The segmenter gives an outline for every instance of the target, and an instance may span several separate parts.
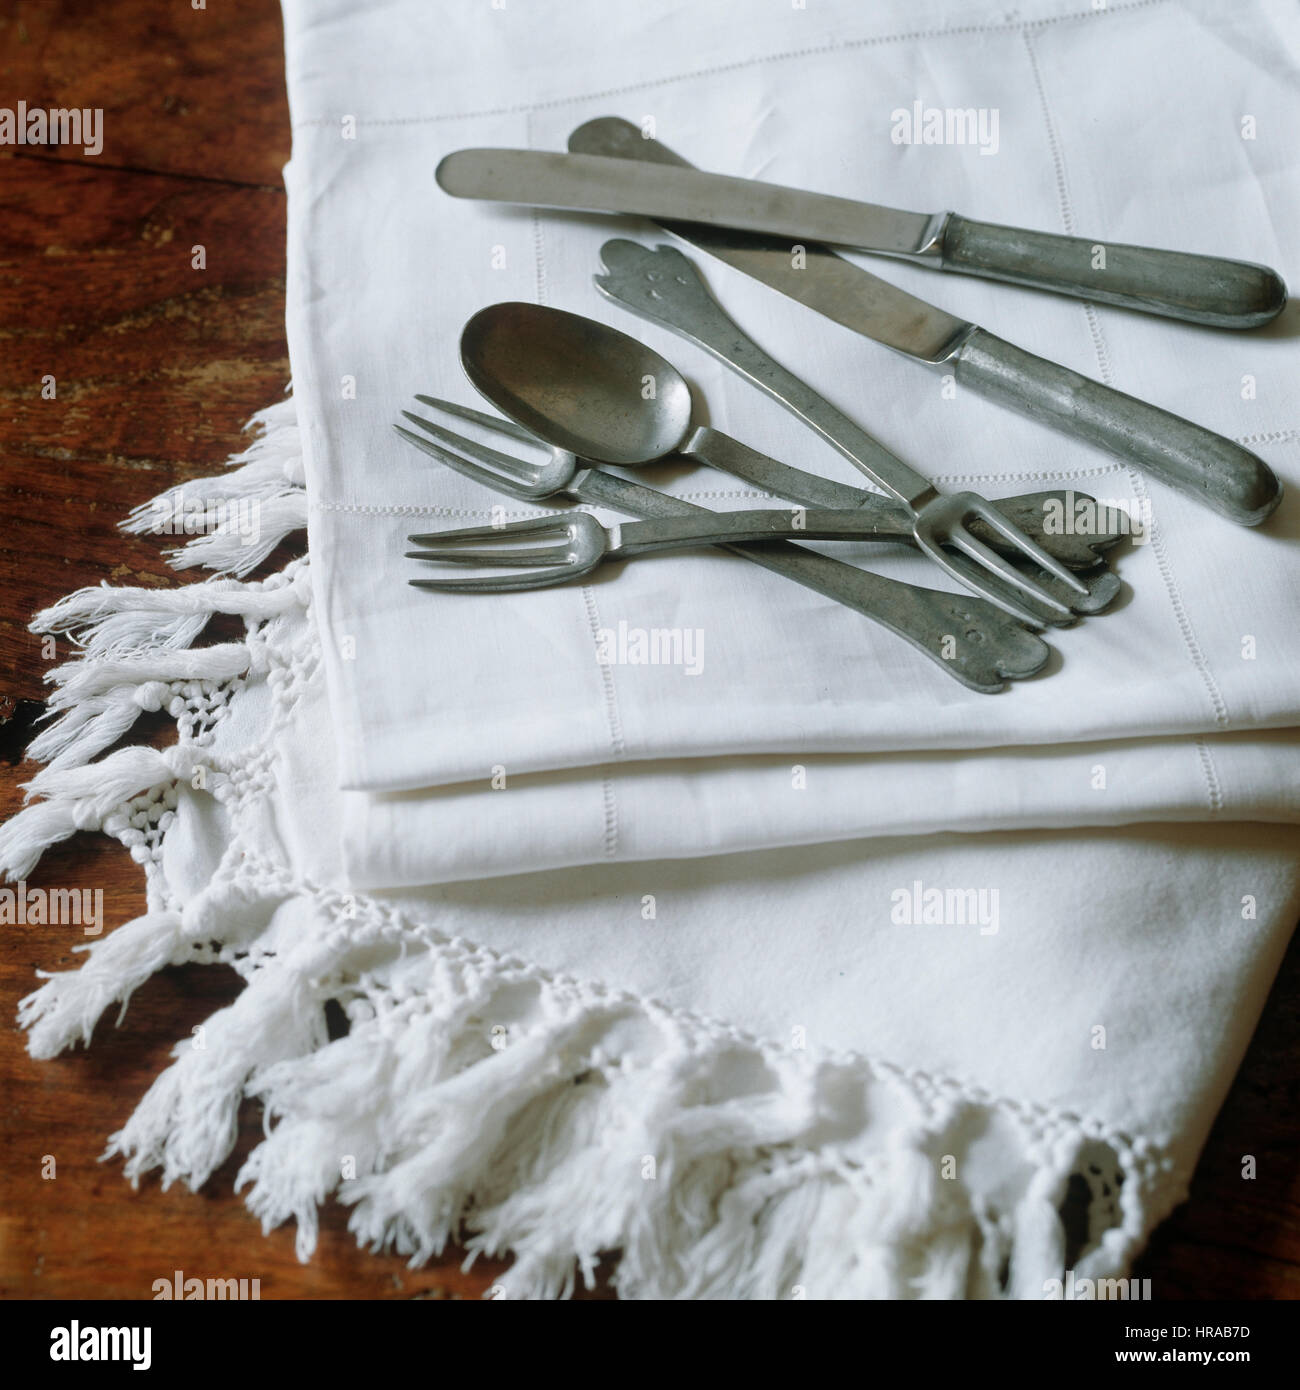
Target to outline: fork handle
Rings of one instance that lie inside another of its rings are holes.
[[[910,525],[866,508],[822,510],[796,505],[792,507],[715,512],[694,516],[664,517],[617,525],[605,558],[615,560],[656,551],[703,546],[779,540],[909,540],[912,534]]]
[[[901,583],[784,541],[725,546],[727,550],[865,615],[906,641],[967,687],[988,694],[1004,689],[1005,680],[1025,678],[1039,671],[1049,658],[1048,645],[987,602],[968,594],[952,594]],[[587,468],[565,489],[579,501],[645,518],[715,515],[705,508],[598,469]]]
[[[1282,496],[1281,483],[1265,462],[1234,441],[1020,348],[980,328],[974,328],[944,366],[963,385],[1037,421],[1079,437],[1134,465],[1139,465],[1166,484],[1193,497],[1242,526],[1259,524],[1276,508]]]

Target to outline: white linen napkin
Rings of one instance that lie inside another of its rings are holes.
[[[358,888],[407,887],[596,863],[693,857],[859,838],[923,835],[944,831],[1039,830],[1061,827],[1246,820],[1295,824],[1300,818],[1300,730],[991,750],[691,760],[627,764],[518,778],[485,778],[471,784],[393,794],[342,793],[341,843],[344,872]]]
[[[267,1132],[239,1176],[265,1225],[295,1219],[301,1258],[312,1255],[321,1201],[348,1201],[357,1238],[426,1259],[461,1232],[473,1249],[516,1256],[501,1284],[513,1297],[564,1294],[616,1249],[618,1291],[632,1297],[1060,1297],[1083,1280],[1122,1278],[1154,1225],[1177,1203],[1246,1044],[1300,904],[1294,829],[1238,821],[883,836],[884,817],[860,814],[868,839],[527,873],[374,894],[351,882],[338,855],[346,813],[330,748],[355,736],[363,681],[397,712],[411,627],[386,629],[398,646],[361,648],[374,669],[344,671],[354,595],[380,600],[393,552],[377,537],[392,521],[349,512],[350,553],[326,509],[312,512],[311,558],[256,584],[221,578],[174,591],[83,589],[37,620],[86,642],[85,656],[56,673],[67,713],[45,736],[33,804],[0,830],[0,871],[22,879],[46,846],[96,828],[117,837],[146,870],[149,911],[93,943],[82,969],[52,975],[21,1007],[37,1057],[89,1039],[100,1014],[170,962],[227,963],[247,980],[240,998],[186,1038],[111,1144],[129,1172],[204,1185],[233,1149],[243,1100],[265,1105]],[[1074,61],[1139,77],[1133,43],[1212,82],[1209,57],[1229,71],[1275,69],[1285,11],[1132,4],[1065,19],[1059,5],[1029,4],[1016,16],[971,7],[949,25],[940,6],[827,15],[754,6],[736,21],[726,74],[716,33],[690,54],[701,76],[644,88],[641,9],[581,16],[613,38],[588,91],[658,96],[726,75],[741,122],[765,109],[760,132],[791,119],[770,74],[856,54],[866,93],[880,54],[910,55],[909,80],[948,73],[955,49],[978,47],[982,72],[1023,52],[1055,108]],[[1219,522],[1193,570],[1176,573],[1172,498],[1166,549],[1151,553],[1182,664],[1173,664],[1132,605],[1078,631],[1112,633],[1119,678],[1162,737],[1119,752],[1127,724],[1082,705],[1070,713],[1133,778],[1149,775],[1160,803],[1209,810],[1209,783],[1189,775],[1187,728],[1161,729],[1157,709],[1192,711],[1187,669],[1213,710],[1199,744],[1247,790],[1225,794],[1231,816],[1257,803],[1290,814],[1261,739],[1235,722],[1287,725],[1286,564],[1260,574],[1251,610],[1223,557],[1245,542],[1284,552],[1281,530],[1243,539]],[[430,27],[441,20],[449,61],[475,50],[485,113],[517,104],[502,77],[519,53],[517,31],[481,29],[479,13],[390,5],[380,27],[333,3],[285,8],[296,117],[306,84],[337,86],[354,63],[361,113],[438,52]],[[391,462],[375,432],[346,430],[318,372],[301,371],[304,246],[296,239],[295,402],[265,412],[266,433],[222,486],[270,500],[282,530],[307,514],[298,436],[308,444],[307,495],[329,504],[321,462],[350,449],[358,500]],[[520,636],[525,610],[472,634],[450,606],[437,608],[435,680],[403,695],[428,702],[421,740],[447,754],[447,684],[459,659]],[[891,697],[858,713],[955,733],[965,700],[996,712],[1021,699],[932,693],[930,672],[878,648]],[[533,120],[569,118],[565,75],[576,33],[569,9],[528,32]],[[294,233],[355,181],[308,125],[289,177]],[[681,782],[703,790],[692,826],[728,810],[714,836],[741,850],[771,832],[762,796],[742,815],[716,796],[732,768]],[[1017,738],[978,758],[1071,767],[1044,703]],[[343,277],[383,279],[383,238],[360,259],[311,235],[322,301]],[[89,763],[147,707],[177,719],[175,746],[125,746]],[[957,773],[926,783],[927,758],[899,757],[913,771],[896,790],[903,824],[927,826],[911,777],[945,796]],[[1213,644],[1248,614],[1259,651],[1245,676]],[[536,831],[539,849],[507,842],[483,872],[535,867],[552,849]],[[212,613],[242,615],[245,639],[190,648]],[[1258,381],[1278,385],[1285,340],[1263,338]],[[1151,642],[1143,687],[1125,635],[1133,621]],[[649,791],[638,835],[683,800]],[[999,772],[996,815],[1016,816],[1017,779]],[[229,567],[221,537],[180,558]],[[1260,187],[1286,182],[1277,148],[1261,159]],[[833,749],[826,776],[850,781],[849,749]],[[338,347],[351,313],[312,327]],[[1130,782],[1122,792],[1133,815],[1156,810]],[[488,727],[507,691],[480,691]],[[1058,788],[1037,809],[1075,816]],[[803,613],[819,643],[834,615]],[[1068,667],[1033,690],[1072,690]],[[457,260],[437,267],[445,279],[475,281]],[[486,835],[490,789],[473,800]],[[700,557],[725,587],[727,560]],[[386,229],[409,216],[402,189]]]
[[[653,119],[658,136],[704,168],[1032,226],[1258,259],[1296,275],[1283,229],[1300,221],[1300,185],[1289,145],[1300,108],[1290,60],[1298,24],[1292,7],[1134,4],[1080,12],[1070,0],[1042,0],[1008,19],[1000,6],[699,4],[684,8],[390,6],[381,24],[349,5],[286,4],[295,152],[291,170],[289,332],[313,502],[311,525],[342,784],[360,790],[404,790],[626,761],[1055,744],[1296,725],[1300,659],[1291,634],[1300,574],[1296,508],[1285,505],[1262,531],[1240,529],[1104,455],[962,393],[948,400],[940,378],[718,266],[702,267],[721,300],[761,342],[939,483],[999,494],[1063,485],[1152,509],[1152,540],[1116,561],[1133,594],[1121,610],[1051,637],[1061,669],[996,697],[976,697],[865,618],[723,554],[634,561],[603,583],[480,600],[411,591],[400,555],[409,530],[488,519],[500,497],[435,465],[391,434],[396,413],[418,390],[475,402],[456,361],[459,326],[487,301],[533,298],[594,316],[650,341],[686,370],[713,422],[789,462],[851,481],[854,472],[777,407],[699,352],[602,301],[590,283],[610,235],[653,236],[632,220],[533,213],[447,198],[431,180],[436,161],[454,147],[497,144],[563,150],[568,131],[597,114]],[[869,267],[1014,341],[1251,444],[1292,484],[1300,477],[1291,319],[1259,333],[1218,332],[876,260]],[[596,662],[596,630],[622,624],[703,632],[701,674]],[[894,143],[895,114],[915,103],[998,111],[998,148]],[[673,490],[735,506],[749,490],[706,470],[679,476]],[[874,568],[936,588],[944,581],[921,557],[860,549]]]

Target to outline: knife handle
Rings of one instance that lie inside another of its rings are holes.
[[[1268,322],[1280,313],[1288,300],[1285,282],[1267,266],[1203,255],[1117,244],[974,221],[953,213],[948,216],[937,251],[944,269],[1076,296],[1086,300],[1130,308],[1205,325],[1248,329]]]
[[[977,327],[964,340],[947,364],[959,385],[966,386],[1030,418],[1079,437],[1148,472],[1170,486],[1193,497],[1236,523],[1258,525],[1277,507],[1282,495],[1281,483],[1266,463],[1247,449],[1200,426],[1024,350]]]

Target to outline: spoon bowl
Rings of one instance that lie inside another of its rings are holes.
[[[472,384],[501,411],[551,445],[585,458],[625,466],[646,464],[676,452],[685,441],[691,426],[692,404],[689,386],[679,372],[660,354],[626,334],[585,317],[554,308],[519,302],[506,302],[485,307],[469,320],[461,334],[461,362]]]

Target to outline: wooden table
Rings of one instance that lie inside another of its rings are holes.
[[[0,457],[3,461],[0,628],[5,656],[1,737],[14,755],[49,663],[25,625],[33,611],[85,583],[176,584],[155,538],[129,539],[115,528],[124,512],[174,483],[217,471],[252,412],[278,398],[289,377],[283,326],[285,202],[280,173],[290,149],[278,6],[271,0],[221,0],[206,7],[127,0],[106,7],[19,0],[0,21],[1,105],[103,107],[104,149],[95,159],[67,147],[0,149]],[[239,1163],[260,1137],[260,1117],[249,1108],[238,1152],[198,1196],[147,1180],[137,1193],[97,1154],[168,1060],[172,1043],[237,994],[238,980],[223,969],[189,967],[165,971],[136,993],[120,1031],[106,1015],[91,1050],[33,1064],[11,1020],[37,969],[69,968],[77,927],[8,928],[0,967],[4,1162],[0,1166],[0,1296],[151,1298],[153,1281],[173,1275],[259,1278],[262,1297],[454,1298],[481,1295],[500,1266],[461,1273],[457,1257],[412,1273],[401,1259],[358,1251],[339,1206],[327,1209],[315,1261],[297,1264],[291,1227],[263,1236],[230,1187]],[[1300,1167],[1296,1160],[1300,950],[1293,947],[1201,1165],[1192,1201],[1159,1232],[1138,1273],[1151,1278],[1156,1298],[1300,1297]],[[139,871],[120,848],[102,837],[83,835],[45,856],[31,886],[103,887],[107,923],[126,921],[143,909]],[[0,817],[16,810],[28,765],[0,767]],[[1256,1155],[1258,1177],[1241,1179],[1241,1154]],[[41,378],[55,377],[55,399],[42,398]],[[206,269],[192,266],[196,245],[205,247]]]

